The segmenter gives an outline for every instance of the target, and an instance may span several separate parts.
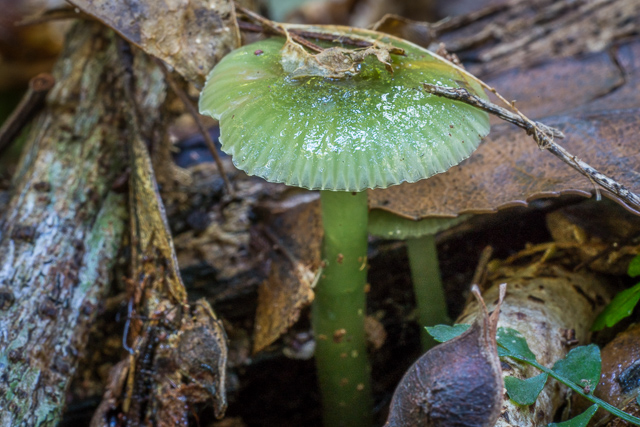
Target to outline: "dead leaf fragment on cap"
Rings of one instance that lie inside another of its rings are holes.
[[[289,73],[292,78],[312,77],[314,76],[339,79],[360,74],[360,65],[369,56],[374,56],[385,65],[386,70],[393,74],[390,52],[396,48],[380,43],[376,43],[372,46],[362,49],[348,49],[340,47],[334,47],[326,49],[315,55],[308,52],[299,44],[292,40],[287,34],[287,40],[281,52],[281,64],[285,72]]]

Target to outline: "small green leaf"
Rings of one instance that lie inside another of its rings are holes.
[[[636,257],[632,259],[628,268],[628,275],[631,277],[635,277],[640,276],[640,255],[637,255]]]
[[[636,399],[637,404],[640,406],[640,395],[638,395]]]
[[[564,359],[557,361],[551,369],[558,374],[568,379],[577,385],[582,387],[589,386],[591,391],[595,389],[599,381],[601,372],[601,362],[600,349],[596,344],[577,347],[571,350]]]
[[[431,327],[426,327],[427,332],[437,341],[442,343],[450,340],[460,335],[466,331],[470,326],[469,324],[457,324],[452,326],[446,325],[438,325]]]
[[[631,315],[640,298],[640,282],[638,284],[617,294],[610,303],[596,319],[591,329],[594,331],[600,330],[606,327],[610,327],[616,324],[622,319]],[[631,273],[632,269],[630,265],[629,272]]]
[[[543,373],[536,376],[524,380],[511,376],[506,376],[504,379],[504,383],[506,390],[509,395],[510,399],[520,405],[526,406],[534,404],[539,394],[542,390],[549,374]]]
[[[598,405],[594,404],[586,410],[586,411],[570,420],[565,421],[560,423],[551,423],[546,427],[585,427],[598,409]]]
[[[535,362],[535,355],[529,348],[525,338],[517,331],[513,329],[500,327],[497,332],[498,356],[503,357],[512,357],[527,361]]]

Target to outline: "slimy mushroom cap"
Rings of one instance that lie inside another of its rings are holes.
[[[417,181],[445,171],[469,156],[489,130],[488,114],[468,105],[426,93],[423,89],[424,82],[451,87],[462,87],[479,96],[485,96],[480,86],[463,71],[434,54],[414,44],[381,33],[331,26],[331,30],[404,49],[405,55],[390,55],[392,71],[373,53],[355,67],[357,74],[341,78],[311,77],[294,77],[283,69],[282,51],[287,39],[275,37],[244,46],[227,55],[210,73],[200,98],[200,112],[220,120],[222,149],[233,157],[234,164],[249,174],[259,176],[267,180],[310,189],[355,191]],[[312,27],[314,31],[330,31],[319,27]],[[314,41],[328,48],[326,43]]]

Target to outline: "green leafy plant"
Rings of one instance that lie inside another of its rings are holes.
[[[615,325],[621,320],[630,315],[640,300],[640,282],[638,284],[617,294],[610,303],[595,320],[591,330],[597,331]],[[631,262],[628,268],[628,274],[631,278],[640,276],[640,255],[637,255]]]
[[[498,356],[507,357],[533,366],[542,372],[537,376],[523,380],[509,376],[505,377],[505,387],[510,398],[519,405],[527,406],[533,404],[542,390],[549,376],[554,378],[594,404],[583,413],[566,422],[549,424],[549,426],[578,427],[585,427],[598,409],[603,408],[631,424],[640,426],[640,419],[626,413],[593,395],[600,378],[601,366],[600,349],[594,344],[576,347],[569,352],[565,358],[557,361],[551,369],[539,364],[536,360],[535,354],[531,351],[524,337],[514,329],[500,327],[497,332]],[[426,329],[438,342],[443,342],[453,338],[466,330],[470,325],[438,326]]]

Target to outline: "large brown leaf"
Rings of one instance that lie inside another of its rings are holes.
[[[572,194],[590,197],[595,187],[589,180],[549,153],[541,152],[529,137],[519,129],[501,124],[468,160],[447,172],[413,184],[403,184],[397,188],[370,192],[370,206],[395,212],[407,218],[418,219],[429,216],[455,216],[466,213],[489,213],[504,208],[516,206],[526,206],[529,201],[538,198]],[[567,136],[562,145],[604,173],[613,176],[636,192],[640,191],[640,175],[636,172],[640,165],[640,146],[637,140],[640,127],[640,108],[595,114],[564,116],[547,121],[550,125],[560,128]]]
[[[509,99],[518,99],[520,108],[526,113],[531,103],[535,118],[564,113],[544,120],[546,124],[560,128],[566,135],[566,139],[557,141],[570,152],[628,187],[632,191],[640,193],[640,147],[637,136],[640,131],[640,60],[640,41],[636,41],[619,48],[618,61],[624,68],[625,78],[606,53],[588,57],[558,60],[524,71],[507,71],[488,82],[493,85]],[[526,206],[532,199],[569,194],[575,194],[589,197],[595,192],[594,184],[550,154],[539,150],[533,140],[522,131],[509,125],[498,125],[470,158],[447,172],[417,183],[370,192],[370,207],[388,210],[409,218],[417,219],[432,216],[456,216],[463,213],[486,213],[513,206]],[[543,81],[545,90],[536,90]]]
[[[240,38],[233,1],[226,0],[72,0],[70,2],[86,13],[94,17],[121,34],[124,38],[140,47],[146,52],[163,60],[177,70],[183,77],[199,86],[203,84],[206,76],[216,63],[228,52],[239,46]]]

